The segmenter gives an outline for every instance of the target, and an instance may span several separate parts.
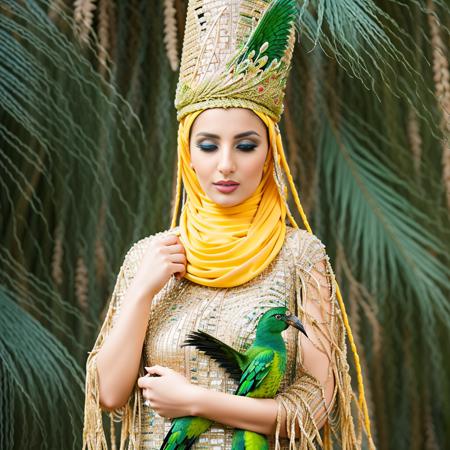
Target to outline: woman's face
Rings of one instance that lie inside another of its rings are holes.
[[[265,125],[258,116],[248,109],[238,108],[223,109],[217,108],[205,110],[197,117],[192,126],[190,137],[190,153],[192,166],[197,176],[200,185],[209,199],[221,206],[235,206],[245,201],[255,192],[262,178],[264,164],[268,150],[268,139]]]

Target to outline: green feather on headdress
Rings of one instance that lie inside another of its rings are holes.
[[[253,59],[255,54],[259,60],[261,57],[265,58],[265,62],[261,68],[268,66],[274,61],[280,61],[285,54],[289,41],[292,30],[292,24],[297,16],[298,9],[296,0],[274,0],[263,14],[256,27],[250,35],[247,41],[243,46],[242,53],[237,59],[238,64],[247,59]]]

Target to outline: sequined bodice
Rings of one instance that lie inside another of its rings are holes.
[[[188,332],[200,329],[214,336],[241,351],[245,351],[254,340],[256,325],[262,313],[275,306],[287,306],[290,310],[295,311],[295,302],[294,269],[289,244],[289,232],[284,245],[277,257],[262,274],[241,286],[226,289],[201,286],[185,280],[177,281],[172,279],[154,300],[154,306],[151,311],[144,352],[145,365],[160,365],[169,367],[183,374],[192,382],[211,389],[233,393],[237,387],[235,381],[229,377],[223,369],[207,356],[193,348],[180,347]],[[149,408],[144,408],[141,447],[148,449],[158,449],[171,425],[170,420],[159,417]],[[233,430],[214,423],[212,428],[200,438],[193,448],[197,449],[220,450],[230,449]],[[287,368],[281,388],[294,379],[296,363],[297,330],[290,328],[283,333],[287,349]]]

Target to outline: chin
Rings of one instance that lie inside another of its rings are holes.
[[[214,203],[215,203],[220,206],[225,207],[233,207],[243,202],[241,201],[234,201],[230,200],[226,201],[221,200],[213,199]]]
[[[235,206],[245,201],[245,199],[226,197],[226,199],[225,197],[214,195],[208,195],[209,199],[218,205],[224,207],[230,207]]]

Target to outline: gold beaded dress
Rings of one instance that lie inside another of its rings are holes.
[[[340,447],[346,449],[360,448],[360,436],[355,435],[350,404],[353,396],[346,358],[345,332],[340,309],[336,301],[334,277],[323,245],[318,238],[304,230],[288,227],[283,247],[277,256],[261,274],[240,286],[229,288],[216,288],[199,285],[185,279],[177,280],[173,276],[153,300],[142,357],[143,366],[160,365],[169,367],[183,374],[192,382],[207,388],[232,394],[236,388],[235,382],[209,357],[191,347],[180,347],[188,333],[197,329],[205,331],[241,351],[249,347],[254,339],[256,325],[261,314],[271,307],[286,306],[297,315],[311,333],[310,340],[318,350],[327,354],[329,360],[328,379],[325,384],[334,380],[334,392],[327,411],[324,395],[324,384],[319,383],[304,367],[302,347],[306,338],[290,326],[283,334],[287,349],[287,369],[276,400],[286,410],[289,438],[270,437],[270,449],[290,449],[289,443],[300,449],[315,449],[324,443],[316,424],[326,415],[333,434],[340,440],[339,435],[346,435]],[[88,358],[87,369],[84,444],[85,448],[94,449],[108,448],[102,424],[102,412],[99,404],[96,356],[119,314],[123,297],[153,237],[147,237],[137,242],[128,252],[119,273],[107,315],[93,350]],[[165,435],[170,429],[171,421],[161,417],[144,404],[140,389],[136,388],[128,402],[122,409],[111,414],[113,428],[116,421],[121,421],[121,448],[138,449],[159,449]],[[231,449],[233,429],[216,423],[194,445],[194,449],[222,450]],[[300,431],[300,439],[295,433],[295,423]],[[309,314],[313,310],[321,313]]]

